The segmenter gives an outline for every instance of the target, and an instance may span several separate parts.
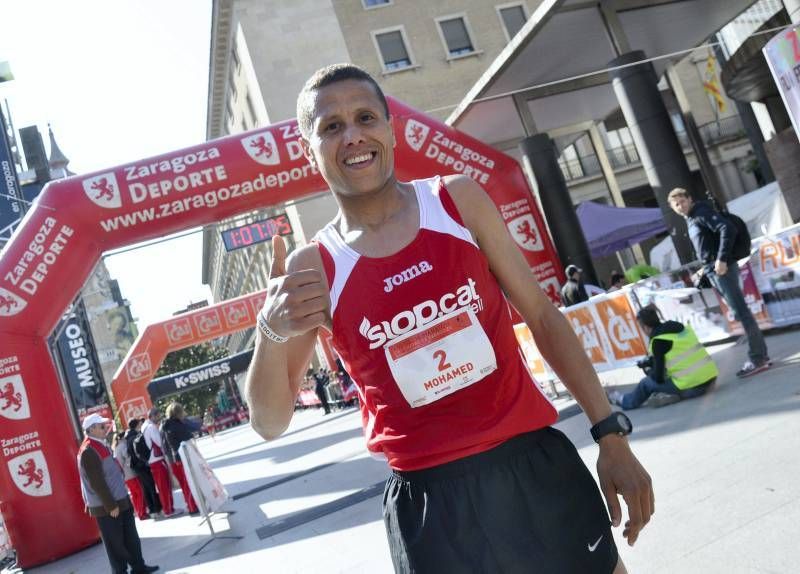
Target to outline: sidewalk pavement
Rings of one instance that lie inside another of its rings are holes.
[[[634,424],[631,446],[653,478],[658,510],[633,549],[625,545],[619,528],[614,537],[630,573],[653,573],[794,573],[800,571],[800,546],[797,542],[800,508],[800,331],[790,331],[768,337],[774,369],[743,381],[734,374],[746,357],[746,347],[730,344],[711,348],[722,373],[714,390],[704,397],[659,408],[645,408],[627,412]],[[209,530],[197,517],[184,516],[167,520],[138,522],[145,558],[149,564],[159,564],[164,572],[304,572],[388,573],[392,571],[381,516],[381,493],[387,470],[383,462],[373,460],[365,453],[359,415],[354,408],[324,416],[318,411],[297,412],[287,433],[271,443],[264,443],[249,427],[241,427],[198,440],[200,449],[233,497],[226,507],[232,514],[215,516],[212,523],[217,534],[243,536],[240,540],[215,539],[196,555],[192,554],[210,539]],[[563,419],[557,424],[575,443],[593,474],[598,451],[588,434],[588,421],[568,398],[555,400]],[[37,574],[108,572],[108,564],[101,544],[32,571]],[[602,376],[604,383],[615,387],[636,382],[641,374],[637,369]],[[179,491],[175,491],[177,507],[183,506]]]

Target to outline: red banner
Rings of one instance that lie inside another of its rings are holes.
[[[28,567],[80,549],[98,537],[94,524],[83,515],[75,461],[78,440],[66,430],[73,427],[45,341],[66,307],[73,300],[103,252],[292,200],[327,188],[322,178],[303,156],[296,122],[292,120],[243,134],[237,134],[186,149],[81,176],[49,183],[0,256],[0,365],[6,365],[2,375],[0,412],[6,419],[0,427],[0,440],[5,445],[0,463],[0,490],[3,494],[3,516],[21,567]],[[407,180],[449,173],[463,173],[475,179],[491,196],[511,233],[546,292],[556,301],[562,271],[520,165],[512,158],[390,98],[397,143],[396,172],[399,179]],[[122,395],[123,418],[142,409],[142,386],[161,361],[137,348],[114,383],[115,395]],[[191,317],[191,322],[154,336],[164,351],[186,334],[211,338],[224,333],[225,319],[217,305]],[[41,516],[71,527],[57,531],[42,531]],[[29,400],[25,418],[14,411],[23,388]],[[119,381],[134,374],[133,387],[119,392]],[[17,459],[23,447],[29,458]],[[181,324],[181,317],[169,324]]]

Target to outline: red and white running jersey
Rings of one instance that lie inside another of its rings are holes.
[[[393,255],[377,258],[362,256],[347,245],[331,223],[316,235],[330,288],[333,345],[358,388],[367,447],[373,455],[384,455],[393,469],[414,470],[438,465],[489,449],[513,436],[555,423],[557,412],[528,371],[513,330],[509,304],[470,232],[463,225],[456,208],[439,177],[413,182],[419,207],[420,229],[411,243]]]

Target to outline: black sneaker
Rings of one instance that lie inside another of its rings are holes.
[[[134,570],[133,572],[136,574],[147,574],[158,571],[160,566],[156,565],[147,565],[145,564],[142,570]]]
[[[750,361],[745,362],[741,369],[736,373],[737,377],[742,378],[746,378],[765,371],[769,369],[772,365],[772,363],[769,359],[758,365],[756,365]]]

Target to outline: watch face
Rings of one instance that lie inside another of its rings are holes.
[[[626,434],[632,432],[632,424],[630,420],[627,416],[622,413],[617,413],[617,421],[621,428]]]

